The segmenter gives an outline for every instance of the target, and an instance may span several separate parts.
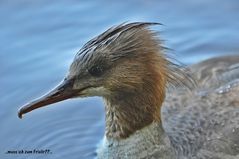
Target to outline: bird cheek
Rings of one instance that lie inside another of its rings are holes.
[[[83,88],[82,83],[76,82],[73,84],[73,89],[75,90]]]
[[[109,94],[109,92],[105,87],[101,86],[99,87],[91,87],[82,91],[81,93],[83,97],[86,96],[90,97],[91,96],[105,96]]]
[[[91,87],[92,85],[92,81],[89,79],[78,79],[74,81],[73,88],[75,90],[81,90],[85,88]]]
[[[105,88],[110,91],[114,91],[118,89],[120,86],[120,82],[119,81],[114,79],[109,79],[111,80],[107,80],[104,84]]]

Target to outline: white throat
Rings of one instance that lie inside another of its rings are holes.
[[[169,141],[167,137],[165,136],[161,123],[153,123],[148,126],[142,129],[137,131],[126,139],[122,139],[118,140],[114,139],[110,139],[105,136],[100,146],[97,151],[97,154],[99,159],[126,158],[134,159],[147,158],[151,158],[155,157],[157,158],[168,159],[173,158],[172,155],[173,154],[171,150],[169,150]]]

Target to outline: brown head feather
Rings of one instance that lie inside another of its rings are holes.
[[[161,46],[161,42],[158,38],[157,33],[147,28],[158,23],[130,23],[128,24],[124,24],[111,28],[86,44],[77,56],[83,57],[88,60],[94,58],[95,51],[102,54],[100,55],[108,59],[107,60],[111,68],[105,76],[104,87],[112,93],[105,96],[104,97],[106,104],[106,136],[110,138],[114,138],[118,139],[127,137],[136,131],[154,122],[160,122],[160,109],[165,97],[166,87],[169,86],[183,86],[188,88],[194,85],[192,78],[182,69],[168,59],[164,52],[164,48]],[[88,59],[87,56],[93,56]]]
[[[172,61],[164,52],[165,49],[162,45],[158,37],[158,33],[151,30],[148,26],[159,24],[157,23],[143,23],[137,22],[135,23],[123,24],[113,27],[86,43],[76,56],[70,71],[70,76],[79,78],[78,77],[80,73],[82,80],[77,83],[87,82],[88,86],[91,80],[93,82],[92,86],[96,84],[104,87],[104,89],[108,91],[102,95],[106,103],[106,136],[110,138],[114,138],[118,139],[127,137],[136,131],[154,122],[160,122],[160,109],[165,97],[166,88],[178,87],[191,88],[194,86],[194,82],[187,72],[178,65],[172,62]],[[102,77],[94,78],[87,81],[83,80],[88,74],[83,72],[94,65],[98,65],[104,68],[105,72]]]

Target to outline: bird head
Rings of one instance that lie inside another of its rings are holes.
[[[132,120],[134,124],[127,127],[134,127],[138,130],[141,126],[136,124],[146,123],[142,126],[146,125],[155,120],[159,120],[160,108],[165,96],[165,90],[168,83],[175,83],[180,84],[181,79],[184,77],[173,63],[169,61],[163,51],[164,50],[158,37],[156,32],[153,31],[148,27],[159,23],[146,23],[136,22],[134,23],[122,24],[111,28],[86,43],[79,51],[76,55],[65,78],[58,86],[48,93],[40,98],[33,101],[20,108],[18,115],[21,118],[23,114],[27,113],[35,109],[71,98],[81,97],[100,96],[107,100],[108,117],[112,115],[112,111],[116,111],[122,113],[117,116],[130,116],[139,122],[137,122]],[[123,119],[120,121],[132,122],[127,119]],[[118,127],[109,124],[108,127]],[[115,109],[122,109],[118,111]]]

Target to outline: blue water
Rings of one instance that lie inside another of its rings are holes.
[[[231,0],[199,0],[195,1],[189,0],[179,0],[157,1],[145,0],[119,1],[115,2],[108,0],[104,1],[50,0],[35,1],[29,0],[0,0],[0,109],[0,159],[27,159],[45,158],[49,159],[62,158],[95,158],[95,150],[104,133],[104,108],[101,98],[73,99],[34,111],[26,115],[23,120],[18,119],[17,114],[18,108],[25,103],[43,94],[56,85],[64,77],[75,54],[83,44],[109,27],[123,22],[144,21],[159,22],[165,24],[157,28],[160,32],[165,46],[171,48],[177,59],[186,64],[191,64],[215,56],[231,54],[239,54],[239,1]],[[44,150],[44,154],[9,154],[5,152],[10,151],[33,150]]]

